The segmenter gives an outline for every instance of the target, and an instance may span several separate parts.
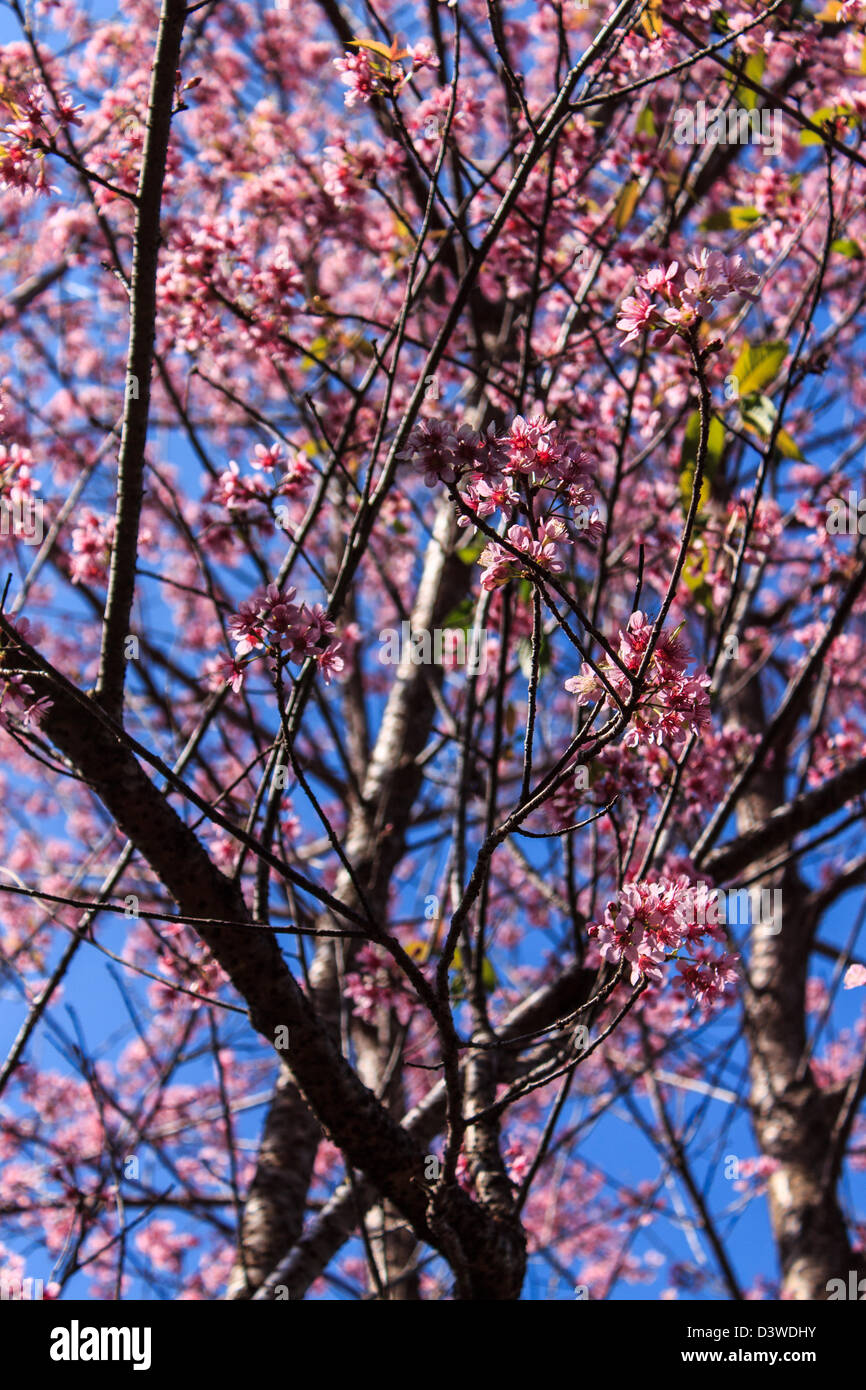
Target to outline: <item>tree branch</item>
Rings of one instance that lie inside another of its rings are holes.
[[[150,401],[150,384],[156,329],[156,282],[160,236],[160,218],[176,78],[186,11],[184,0],[163,0],[153,68],[135,224],[128,354],[124,392],[124,414],[118,462],[118,481],[114,539],[103,628],[97,691],[99,702],[121,724],[126,665],[124,642],[129,630],[134,591]]]

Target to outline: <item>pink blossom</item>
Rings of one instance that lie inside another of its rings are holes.
[[[396,972],[393,962],[379,947],[364,944],[359,950],[355,958],[357,968],[346,975],[345,995],[352,1001],[354,1014],[366,1022],[374,1023],[380,1011],[393,1007],[401,1024],[409,1024],[413,1011],[413,1003],[400,976]]]
[[[716,303],[735,293],[753,301],[758,276],[748,269],[739,254],[728,258],[719,251],[704,248],[692,254],[680,288],[677,284],[679,262],[671,262],[665,271],[660,265],[654,267],[638,279],[635,296],[625,298],[616,324],[626,335],[622,340],[624,344],[639,337],[641,333],[653,327],[661,329],[656,342],[661,345],[675,333],[684,334],[701,318],[709,317]],[[650,295],[660,295],[667,305],[661,315]]]
[[[37,699],[34,690],[21,674],[16,672],[8,675],[0,686],[0,722],[8,728],[13,726],[10,722],[10,715],[14,716],[25,727],[40,725],[46,714],[53,707],[53,703],[49,697],[43,696]],[[19,632],[23,624],[19,623]]]
[[[630,968],[629,979],[632,987],[644,979],[657,984],[663,979],[662,965],[675,957],[680,974],[679,988],[704,1009],[716,1003],[736,980],[735,959],[726,953],[719,955],[701,938],[720,934],[717,929],[701,925],[707,891],[705,885],[690,885],[685,876],[676,879],[627,883],[605,910],[603,923],[590,925],[589,934],[596,939],[602,958],[615,966],[624,961]]]
[[[678,263],[674,261],[669,264],[666,270],[660,266],[655,266],[642,277],[638,284],[650,294],[658,293],[668,300],[672,297],[673,289],[679,269]]]
[[[235,693],[239,693],[243,685],[245,670],[244,666],[236,659],[222,658],[215,665],[214,673],[218,683],[217,689],[228,684]]]
[[[456,431],[444,420],[423,420],[412,429],[405,449],[399,457],[411,462],[423,472],[425,483],[430,487],[440,480],[452,484],[456,477],[452,464],[457,441]]]
[[[702,673],[689,677],[683,673],[691,657],[678,633],[662,631],[645,675],[644,686],[624,737],[626,747],[655,743],[677,745],[684,742],[688,734],[701,732],[710,722],[709,690],[711,678]],[[650,642],[652,626],[641,611],[631,614],[625,631],[621,631],[618,655],[624,666],[634,674],[639,670]],[[566,680],[565,689],[578,696],[580,705],[603,699],[607,708],[617,708],[594,668],[583,662],[579,674]],[[600,666],[608,683],[625,703],[632,697],[631,682],[613,662],[603,662]]]
[[[341,79],[347,88],[344,99],[346,107],[353,107],[357,102],[368,103],[381,89],[380,78],[373,66],[367,52],[360,49],[357,53],[346,53],[342,57],[334,59],[334,65],[341,74]]]
[[[616,326],[626,333],[622,343],[627,343],[639,337],[641,333],[656,325],[659,321],[658,312],[645,292],[639,288],[637,295],[623,300]]]
[[[87,507],[82,513],[77,525],[72,532],[72,555],[70,563],[72,583],[104,583],[107,579],[111,544],[114,533],[115,517],[101,517]]]
[[[533,561],[534,566],[551,573],[561,573],[565,566],[558,553],[557,544],[567,534],[564,522],[553,518],[538,527],[538,536],[534,538],[529,528],[517,525],[510,527],[506,534],[510,546]],[[481,582],[484,589],[491,590],[500,587],[513,578],[526,575],[531,577],[534,573],[518,556],[498,542],[489,542],[479,557],[478,563],[486,570]]]
[[[241,477],[238,464],[231,459],[227,470],[220,474],[213,492],[213,499],[228,511],[246,513],[256,507],[260,508],[270,493],[268,485],[260,478],[253,477],[246,479]]]
[[[408,54],[412,62],[414,71],[419,71],[426,68],[438,72],[439,61],[434,48],[429,40],[424,39],[408,47]]]
[[[345,663],[343,658],[340,654],[342,643],[333,643],[317,656],[317,662],[326,684],[329,684],[334,675],[339,674],[344,668]]]

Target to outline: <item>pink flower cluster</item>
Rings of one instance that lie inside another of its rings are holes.
[[[684,743],[689,732],[699,733],[711,720],[707,689],[711,683],[706,673],[689,678],[685,672],[691,658],[677,632],[666,634],[663,630],[654,649],[639,702],[633,713],[624,741],[627,746],[667,742],[674,745]],[[631,614],[626,630],[620,633],[619,658],[629,672],[637,673],[649,644],[652,626],[641,611]],[[607,707],[614,708],[614,701],[591,666],[583,662],[580,674],[565,681],[565,689],[579,696],[581,705],[603,699]],[[631,696],[631,683],[627,675],[612,663],[602,663],[601,668],[609,684],[625,704]]]
[[[404,1026],[410,1022],[413,1011],[413,1002],[396,972],[390,959],[377,946],[365,945],[359,949],[355,958],[357,969],[347,974],[345,992],[347,997],[352,1001],[354,1015],[365,1021],[374,1023],[381,1009],[393,1008],[400,1024]]]
[[[52,701],[46,697],[36,698],[32,688],[19,673],[7,677],[0,692],[0,724],[8,728],[12,727],[12,717],[25,727],[41,724],[43,718],[52,707]]]
[[[571,529],[560,515],[537,519],[536,526],[511,525],[503,542],[490,542],[479,559],[486,572],[481,584],[490,591],[502,586],[511,578],[532,573],[515,550],[552,574],[565,569],[556,544],[568,539],[569,529],[594,544],[604,532],[594,505],[590,456],[559,431],[554,421],[539,413],[528,419],[517,416],[506,433],[498,436],[492,426],[485,434],[438,419],[421,421],[413,430],[401,457],[423,473],[427,486],[441,482],[450,488],[458,488],[462,511],[458,525],[469,526],[474,518],[485,519],[498,512],[509,513],[526,506],[516,485],[521,478],[530,487],[571,509]]]
[[[394,57],[384,58],[387,70],[381,71],[372,61],[368,52],[361,48],[357,53],[347,52],[333,62],[347,88],[344,99],[346,107],[352,107],[358,102],[367,103],[377,94],[384,90],[385,80],[389,76],[395,81],[397,90],[410,77],[427,68],[435,71],[439,65],[438,58],[430,42],[424,38],[415,44],[396,52]],[[401,67],[397,59],[411,59],[411,67],[408,71]],[[446,101],[450,95],[449,89],[444,88]]]
[[[107,577],[111,550],[115,527],[115,517],[101,517],[87,507],[82,513],[77,525],[72,532],[72,553],[70,561],[70,574],[73,583],[104,583]]]
[[[480,433],[465,425],[457,426],[445,419],[421,420],[411,431],[406,448],[398,457],[410,462],[423,473],[425,483],[432,487],[438,480],[450,486],[469,473],[481,478],[493,478],[506,472],[509,459],[502,442],[496,435],[492,427],[485,433]]]
[[[251,461],[253,472],[245,475],[237,461],[232,460],[211,484],[203,499],[205,504],[219,509],[216,514],[211,513],[201,540],[214,555],[229,553],[236,537],[233,528],[225,523],[224,513],[234,520],[241,519],[245,526],[269,533],[275,521],[278,527],[289,529],[293,511],[292,503],[304,497],[315,474],[315,470],[306,454],[300,448],[287,458],[285,446],[277,442],[269,447],[255,445]]]
[[[241,663],[244,658],[258,651],[268,652],[276,661],[300,664],[310,656],[315,659],[327,683],[344,665],[340,644],[326,641],[335,630],[335,625],[327,618],[321,605],[294,604],[296,592],[293,587],[282,593],[275,584],[270,584],[266,590],[241,603],[238,614],[229,619],[229,627],[235,643],[235,659],[226,673],[226,681],[237,691],[242,684],[244,667]]]
[[[636,294],[623,300],[616,326],[625,333],[624,344],[638,338],[641,333],[654,328],[659,330],[658,343],[663,344],[675,333],[685,333],[700,319],[710,316],[714,305],[735,293],[754,301],[758,276],[748,269],[740,256],[725,257],[722,252],[705,249],[691,255],[691,263],[680,280],[679,262],[671,262],[666,269],[657,265],[637,280]],[[650,296],[659,296],[666,306],[662,311]]]
[[[211,494],[211,499],[230,512],[243,513],[260,511],[269,498],[273,490],[268,481],[261,474],[243,478],[236,460],[229,460],[228,469],[219,474]]]
[[[284,336],[286,325],[294,319],[303,290],[303,280],[284,235],[278,232],[258,244],[250,235],[238,210],[230,216],[199,216],[179,219],[171,232],[157,277],[165,340],[178,350],[196,353],[205,347],[215,350],[289,352]],[[224,320],[226,302],[236,305],[257,304],[257,314]],[[267,192],[261,191],[261,202],[266,206]]]
[[[382,90],[380,78],[366,51],[360,50],[356,53],[348,53],[334,60],[334,65],[341,76],[341,80],[347,88],[344,99],[346,107],[352,107],[358,102],[367,103]]]
[[[480,555],[478,563],[486,570],[481,581],[482,589],[493,590],[501,587],[514,578],[529,575],[533,573],[521,559],[521,555],[532,561],[534,566],[551,573],[561,573],[565,567],[557,549],[557,544],[566,534],[565,523],[557,519],[542,523],[535,538],[527,526],[513,525],[507,530],[507,539],[513,549],[519,551],[518,556],[498,542],[489,542]]]
[[[21,673],[15,672],[6,675],[0,687],[0,727],[13,728],[13,720],[26,727],[40,724],[43,718],[52,707],[53,703],[47,696],[36,698],[35,692]],[[19,618],[15,624],[16,629],[24,640],[29,640],[29,621],[25,618]]]
[[[78,113],[83,107],[75,107],[67,93],[58,93],[56,103],[41,83],[14,100],[5,93],[2,100],[15,119],[4,124],[3,129],[8,141],[0,146],[0,185],[23,192],[47,193],[54,191],[47,182],[44,153],[45,146],[50,145],[59,128],[82,124]]]
[[[351,142],[342,137],[323,150],[322,170],[324,190],[338,209],[349,209],[360,205],[366,190],[382,175],[400,175],[405,163],[405,155],[398,143],[391,140],[375,143],[371,141]]]
[[[593,463],[591,456],[560,431],[555,422],[540,413],[528,419],[517,415],[506,434],[497,435],[492,425],[485,434],[441,419],[422,420],[412,430],[406,448],[400,456],[422,471],[428,487],[440,481],[452,484],[459,479],[477,483],[481,478],[491,484],[512,483],[517,476],[522,476],[538,485],[569,488],[568,499],[573,505],[591,500],[589,488]]]
[[[702,939],[709,936],[724,941],[724,929],[712,921],[717,914],[707,911],[713,893],[704,884],[692,885],[684,875],[676,879],[626,884],[618,893],[616,901],[607,905],[603,923],[589,926],[589,934],[596,939],[602,958],[614,966],[624,962],[630,967],[630,984],[637,985],[642,979],[659,984],[663,977],[661,968],[667,960],[676,959],[680,973],[678,988],[705,1008],[715,1003],[736,980],[735,958],[727,953],[718,954]]]
[[[27,501],[40,486],[40,481],[32,476],[31,466],[33,462],[33,455],[27,447],[16,442],[0,443],[0,496],[13,504]]]
[[[734,1190],[741,1192],[748,1192],[751,1198],[760,1195],[766,1190],[766,1181],[780,1166],[779,1160],[766,1155],[750,1158],[740,1159],[737,1166],[737,1178],[734,1182]]]
[[[150,1263],[154,1270],[178,1275],[182,1273],[184,1256],[187,1251],[195,1249],[199,1244],[199,1238],[191,1233],[178,1231],[172,1221],[151,1219],[144,1230],[140,1231],[136,1237],[136,1246],[139,1251]]]

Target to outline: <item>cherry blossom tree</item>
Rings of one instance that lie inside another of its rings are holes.
[[[2,705],[2,982],[10,1017],[0,1078],[4,1281],[43,1278],[47,1297],[199,1299],[829,1298],[866,1274],[864,896],[866,581],[864,306],[866,302],[866,4],[710,0],[276,0],[127,0],[101,16],[70,0],[7,0],[0,53]]]

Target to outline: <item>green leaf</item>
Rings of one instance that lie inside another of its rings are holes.
[[[630,220],[637,206],[640,196],[640,183],[636,180],[632,180],[625,184],[620,193],[614,211],[614,225],[617,231],[622,231]]]
[[[463,547],[458,549],[456,553],[458,558],[466,565],[473,565],[477,560],[486,544],[486,538],[483,533],[478,532],[474,538]]]
[[[362,40],[352,39],[349,44],[369,51],[384,58],[390,62],[395,62],[410,55],[408,49],[399,49],[396,40],[389,46],[379,41],[371,40]]]
[[[814,125],[821,126],[826,122],[840,116],[846,116],[850,122],[853,113],[849,108],[838,106],[823,107],[810,114],[808,118]],[[823,138],[810,130],[805,129],[800,132],[800,144],[805,145],[823,144]]]
[[[686,424],[681,455],[681,469],[679,484],[684,514],[688,511],[691,499],[697,462],[698,447],[700,438],[700,414],[696,410],[690,416]],[[705,506],[710,494],[710,485],[718,471],[724,455],[725,439],[724,425],[717,417],[711,416],[708,434],[707,453],[699,502],[699,511]]]
[[[636,133],[648,135],[654,137],[658,134],[652,110],[648,102],[641,111],[637,119],[635,127]]]
[[[771,398],[756,391],[741,401],[741,418],[745,427],[765,440],[770,438],[777,419],[777,410]],[[787,430],[781,428],[776,437],[775,449],[777,453],[784,457],[802,461],[805,457],[796,442]]]
[[[693,548],[695,555],[690,554],[682,571],[682,578],[688,589],[693,592],[706,582],[706,578],[709,568],[709,553],[703,540],[699,539]]]
[[[693,541],[682,573],[682,581],[691,592],[695,602],[709,613],[713,613],[712,592],[707,580],[710,567],[710,553],[705,541],[700,536]]]
[[[452,999],[459,1000],[465,995],[465,980],[462,954],[459,947],[455,949],[449,972],[451,976],[450,983],[450,991]],[[494,969],[489,959],[485,956],[482,961],[481,975],[483,988],[486,993],[492,993],[498,986],[498,980]]]
[[[850,259],[863,259],[864,253],[858,242],[849,238],[836,239],[831,244],[831,250]]]
[[[762,344],[744,345],[731,371],[732,375],[737,379],[739,393],[742,398],[759,391],[774,380],[788,352],[788,344],[784,341],[770,341]]]
[[[301,360],[301,370],[309,371],[321,365],[326,360],[330,344],[327,337],[319,335],[308,346],[308,354],[314,354],[314,356],[306,355]]]
[[[761,82],[766,66],[766,54],[764,50],[760,49],[749,57],[742,74],[754,82]],[[752,111],[757,106],[758,94],[750,88],[743,85],[737,85],[734,92],[734,98],[741,106]]]
[[[759,220],[762,215],[756,207],[736,207],[710,214],[701,224],[701,229],[709,231],[718,230],[743,230]]]
[[[352,334],[340,335],[341,346],[356,356],[366,360],[374,360],[376,356],[376,349],[374,343],[358,331]]]
[[[756,391],[748,397],[741,399],[741,417],[744,424],[753,432],[758,434],[765,439],[770,437],[777,415],[776,408],[771,398]]]
[[[526,578],[521,578],[517,584],[517,597],[520,602],[528,605],[532,603],[534,591],[534,587],[532,581]]]
[[[776,443],[778,451],[783,457],[790,458],[801,461],[805,460],[802,452],[791,435],[785,429],[781,429],[777,436]]]
[[[473,626],[475,611],[475,603],[470,597],[466,597],[457,604],[442,621],[441,625],[442,629],[456,629],[465,631]]]

